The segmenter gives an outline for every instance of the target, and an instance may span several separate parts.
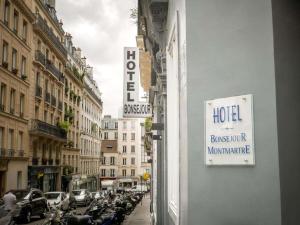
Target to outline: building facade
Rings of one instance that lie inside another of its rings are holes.
[[[299,129],[295,125],[300,123],[299,119],[300,111],[299,76],[295,76],[300,70],[298,61],[300,49],[298,24],[300,20],[299,4],[294,1],[269,0],[265,1],[218,1],[192,0],[160,1],[139,1],[138,33],[143,37],[144,49],[150,53],[152,64],[150,98],[154,110],[153,123],[160,123],[164,125],[164,131],[152,130],[153,134],[160,133],[163,140],[153,140],[151,149],[153,158],[153,198],[152,211],[154,224],[204,224],[208,225],[227,224],[255,224],[278,225],[298,224],[300,220],[298,213],[300,195],[298,191],[300,184],[298,177],[300,171],[298,144]],[[205,159],[206,123],[205,102],[214,99],[245,95],[250,93],[253,97],[253,118],[250,122],[254,126],[255,162],[252,166],[222,166],[208,165]]]
[[[0,1],[0,40],[1,44],[0,65],[0,129],[0,197],[9,189],[23,189],[27,187],[27,178],[29,150],[29,138],[28,127],[30,116],[30,111],[29,102],[31,101],[30,92],[30,80],[32,66],[31,61],[32,24],[35,19],[29,6],[23,2],[15,1]]]
[[[85,66],[85,60],[81,56],[81,49],[74,47],[71,34],[67,33],[65,35],[65,45],[68,52],[68,60],[65,67],[64,106],[64,119],[63,123],[67,130],[67,142],[63,148],[62,157],[62,186],[64,190],[80,188],[76,185],[78,179],[80,175],[80,150],[81,142],[80,134],[82,125],[81,120],[82,109],[81,104],[83,89],[83,82]]]
[[[81,57],[81,50],[73,46],[71,35],[64,32],[61,21],[57,18],[55,7],[55,0],[6,0],[0,2],[0,40],[1,44],[0,65],[0,190],[0,196],[10,189],[24,189],[32,187],[47,191],[76,188],[89,186],[82,179],[87,181],[89,176],[93,176],[96,187],[100,169],[100,135],[102,107],[101,95],[92,76],[92,68],[86,65],[86,59]],[[85,165],[82,171],[80,165]],[[86,143],[81,143],[82,138]]]
[[[104,115],[102,122],[102,130],[101,135],[102,139],[101,146],[101,158],[100,175],[101,189],[104,190],[110,189],[111,190],[115,190],[117,186],[116,180],[118,175],[118,161],[119,157],[118,148],[118,119],[113,118],[109,115]]]
[[[30,88],[29,98],[32,103],[30,111],[30,116],[29,131],[30,137],[29,150],[29,161],[28,182],[30,187],[38,188],[44,191],[52,191],[61,189],[61,165],[62,161],[61,156],[63,147],[67,139],[66,132],[59,127],[64,118],[63,100],[64,82],[64,66],[67,60],[67,52],[64,46],[64,31],[56,16],[55,5],[55,1],[50,2],[36,0],[31,2],[31,10],[35,17],[33,24],[32,52],[32,69],[29,76]]]
[[[141,160],[141,132],[139,120],[137,119],[120,118],[118,121],[118,148],[119,158],[118,162],[119,166],[118,177],[118,185],[120,189],[125,189],[130,188],[138,184],[141,180],[142,175],[140,170]]]
[[[81,168],[81,174],[80,187],[84,188],[88,188],[90,190],[97,190],[100,185],[100,181],[99,177],[100,173],[100,162],[101,154],[100,156],[101,144],[101,128],[102,108],[102,104],[101,95],[98,89],[97,85],[93,79],[93,67],[86,66],[84,81],[84,86],[82,98],[82,110],[81,119],[82,123],[81,142],[80,160]]]

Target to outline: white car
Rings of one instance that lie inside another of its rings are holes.
[[[66,194],[67,193],[61,192],[48,192],[44,194],[47,200],[47,202],[50,207],[54,207],[59,208],[63,210],[67,210],[69,207],[69,199]]]

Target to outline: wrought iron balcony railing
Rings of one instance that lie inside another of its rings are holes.
[[[65,131],[57,126],[52,125],[42,121],[34,119],[32,122],[31,132],[36,132],[41,134],[42,135],[46,135],[51,136],[62,139],[67,139],[67,135]]]
[[[24,150],[7,149],[2,148],[0,148],[0,158],[5,158],[3,157],[7,158],[22,157],[26,156],[25,155]]]
[[[46,64],[46,56],[39,50],[38,49],[35,53],[35,60],[39,62],[40,63],[45,66]]]
[[[34,29],[39,30],[46,35],[49,40],[50,38],[50,40],[57,49],[61,52],[64,57],[67,57],[67,51],[63,45],[60,41],[59,39],[53,32],[49,27],[43,18],[37,13],[36,16],[36,20],[33,25]]]
[[[47,70],[51,72],[57,79],[63,83],[64,83],[64,78],[63,73],[60,72],[51,61],[47,60],[46,61],[46,66]]]

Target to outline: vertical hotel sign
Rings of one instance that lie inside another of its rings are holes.
[[[255,165],[254,148],[253,121],[253,104],[252,95],[244,95],[239,96],[210,100],[205,102],[205,147],[205,159],[206,165]]]
[[[140,75],[139,62],[139,49],[135,47],[124,47],[124,73],[123,96],[123,117],[136,118],[140,118],[147,117],[151,116],[151,107],[149,103],[139,101],[139,79]]]

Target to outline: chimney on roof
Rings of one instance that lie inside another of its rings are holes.
[[[81,58],[82,63],[85,68],[86,66],[86,57],[82,57],[84,58]]]
[[[48,4],[49,4],[51,8],[52,6],[55,10],[56,3],[56,0],[48,0]]]

